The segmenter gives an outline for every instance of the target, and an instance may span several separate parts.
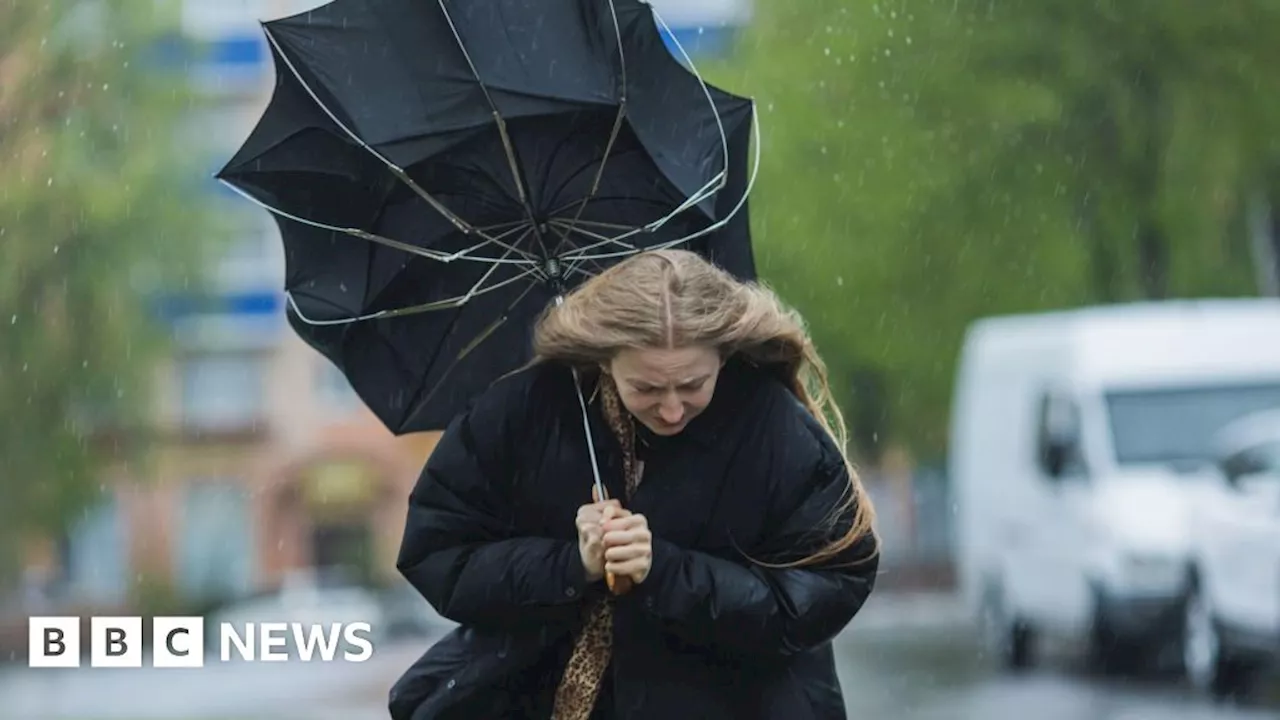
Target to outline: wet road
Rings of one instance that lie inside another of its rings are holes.
[[[915,720],[1164,720],[1270,720],[1280,717],[1280,706],[1241,708],[1219,706],[1191,697],[1187,691],[1170,679],[1106,680],[1087,673],[1068,657],[1052,658],[1042,670],[1021,675],[999,674],[984,660],[968,632],[952,627],[919,631],[903,629],[895,632],[869,631],[841,642],[841,674],[851,718],[903,718]]]
[[[1280,718],[1280,706],[1245,709],[1218,707],[1194,699],[1168,680],[1103,681],[1072,669],[1069,658],[1053,659],[1045,670],[1014,677],[993,672],[975,648],[972,638],[953,608],[934,599],[911,601],[884,596],[864,613],[837,643],[841,674],[852,718],[908,720],[1151,720],[1256,720]],[[422,651],[427,639],[380,646],[372,661],[360,664],[218,664],[198,670],[11,670],[0,673],[0,719],[7,720],[297,720],[385,720],[386,687]]]

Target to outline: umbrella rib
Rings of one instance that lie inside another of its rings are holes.
[[[550,225],[563,232],[563,237],[567,238],[569,233],[576,232],[590,239],[598,241],[589,245],[573,249],[579,253],[591,250],[602,245],[615,244],[622,246],[634,251],[639,251],[638,247],[630,243],[576,226],[572,222],[558,218],[549,221]],[[571,260],[577,256],[566,255],[562,259]],[[623,228],[629,230],[632,228]]]
[[[746,188],[733,209],[722,219],[698,231],[646,249],[650,251],[668,249],[718,230],[728,224],[741,210],[749,197],[757,179],[761,162],[760,130],[754,102],[752,102],[752,123],[756,149],[752,168]],[[590,255],[565,256],[562,260],[566,261],[570,271],[577,269],[578,265],[587,261],[595,261],[634,254],[639,251],[625,251]],[[619,237],[610,239],[609,242],[616,242],[639,232],[652,232],[673,217],[675,213],[657,223],[625,233]],[[580,228],[571,228],[571,230],[590,236],[594,234]],[[578,251],[583,252],[593,247],[597,247],[607,243],[601,242]],[[554,223],[565,223],[564,219],[555,219]]]
[[[761,157],[759,142],[759,124],[756,120],[753,124],[757,149],[753,163],[753,168],[746,187],[741,197],[733,209],[722,219],[694,233],[648,248],[648,250],[660,250],[670,248],[718,230],[728,224],[741,210],[750,195],[758,175]],[[592,255],[585,255],[571,258],[567,257],[570,269],[574,269],[576,264],[590,260],[597,260],[624,256],[633,253],[621,252]],[[753,101],[752,106],[753,121],[755,114],[755,106]]]
[[[482,243],[455,253],[452,257],[463,259],[469,259],[488,262],[492,265],[490,273],[501,264],[512,264],[505,258],[512,252],[521,253],[514,245],[500,244],[509,251],[500,258],[485,257],[481,258],[473,258],[465,257],[465,254],[484,246],[488,243]],[[522,221],[520,225],[503,233],[504,235],[512,233],[523,228],[523,231],[515,241],[517,243],[521,242],[532,230],[528,223]],[[542,280],[546,279],[543,269],[538,265],[529,265],[538,279]],[[374,294],[375,300],[382,292]],[[483,277],[477,285],[484,282]]]
[[[570,233],[574,231],[574,227],[561,227],[561,224],[553,221],[548,223],[548,227],[562,239],[558,244],[557,248],[565,244],[573,244],[569,237]],[[577,264],[571,263],[566,266],[569,271],[579,270]],[[593,263],[594,267],[601,270],[599,263]]]
[[[620,97],[618,109],[611,132],[602,157],[597,167],[590,191],[581,201],[574,216],[574,223],[579,220],[588,203],[593,199],[598,192],[606,165],[620,132],[626,115],[628,82],[626,58],[614,0],[608,2],[618,48],[621,79]],[[560,249],[567,240],[567,233],[561,236],[561,242],[557,244],[554,254],[558,254]]]
[[[457,254],[444,253],[403,242],[357,228],[347,228],[307,219],[282,210],[260,200],[233,184],[223,179],[218,180],[222,184],[254,204],[278,216],[319,229],[345,234],[367,241],[379,244],[421,257],[440,262],[450,262],[457,258]],[[501,262],[524,265],[537,265],[536,261],[530,257],[526,259],[509,259]],[[461,257],[460,259],[489,262],[496,262],[494,258],[483,258]],[[486,235],[485,242],[493,242]]]
[[[300,320],[309,325],[322,326],[346,325],[373,320],[387,319],[416,314],[460,307],[476,297],[495,291],[516,282],[536,275],[532,268],[521,271],[517,275],[482,289],[477,288],[480,283],[470,289],[467,294],[421,304],[350,317],[324,320],[307,317],[297,305],[291,292],[285,293],[291,307]]]
[[[716,188],[716,192],[723,188],[729,165],[729,152],[727,135],[719,112],[707,84],[690,57],[656,7],[646,2],[650,9],[655,20],[660,24],[679,51],[685,62],[702,89],[710,106],[718,128],[721,141],[725,167],[723,171],[717,176],[721,178],[720,186]]]
[[[527,219],[535,228],[535,233],[540,241],[541,237],[525,185],[525,181],[520,172],[505,120],[501,115],[485,83],[481,77],[455,25],[444,0],[438,0],[438,4],[461,52],[492,111],[493,117],[499,132],[510,171],[516,187],[518,198],[526,214]]]
[[[508,321],[511,312],[528,294],[535,287],[535,283],[530,282],[500,316],[478,333],[467,345],[463,347],[429,390],[424,395],[419,387],[419,392],[407,407],[411,408],[419,407],[430,401],[443,385],[453,371],[466,357]],[[455,317],[453,325],[458,321]]]
[[[652,233],[689,208],[720,192],[727,184],[729,164],[728,139],[721,116],[706,82],[683,46],[675,36],[659,11],[647,2],[657,23],[666,31],[700,86],[712,110],[720,137],[724,162],[724,168],[679,206],[665,216],[644,226],[633,229],[607,241],[615,243],[640,233]],[[746,189],[733,210],[724,218],[698,232],[647,249],[650,250],[669,248],[717,230],[727,224],[743,207],[754,184],[760,163],[759,126],[752,102],[753,126],[756,139],[756,154],[754,167]],[[584,261],[605,259],[633,254],[635,250],[602,254],[567,256],[561,259],[568,261],[570,269]],[[592,247],[608,243],[602,242]]]
[[[477,262],[512,264],[533,267],[537,273],[541,274],[538,262],[527,253],[518,250],[514,250],[523,256],[521,259],[482,257],[473,257],[468,254],[476,249],[494,243],[507,248],[505,244],[487,235],[481,235],[483,242],[456,253],[446,253],[402,242],[357,228],[345,228],[308,219],[286,212],[259,200],[230,182],[219,178],[222,184],[254,204],[274,214],[305,225],[328,231],[344,234],[438,262],[449,263],[459,259]]]
[[[516,245],[503,242],[504,238],[519,231],[523,231],[514,242],[519,243],[534,229],[532,223],[525,221],[521,221],[516,225],[507,229],[496,235],[470,247],[449,255],[449,260],[462,259],[498,263],[514,263],[538,266],[539,262],[529,254],[521,250]],[[509,251],[500,258],[484,257],[471,257],[470,253],[491,244],[496,245]],[[513,252],[525,259],[520,261],[506,259]]]
[[[596,172],[589,192],[579,202],[573,220],[575,222],[580,219],[587,205],[595,196],[598,192],[605,168],[612,150],[619,135],[625,115],[626,100],[625,93],[621,100],[610,135],[602,156],[597,166]],[[561,242],[554,249],[553,254],[558,254],[566,238],[562,236]]]
[[[297,305],[291,292],[286,292],[286,296],[296,315],[304,322],[310,325],[319,326],[344,325],[372,320],[393,318],[413,314],[460,307],[476,297],[495,291],[520,280],[530,277],[540,280],[537,266],[528,267],[516,275],[481,289],[482,284],[502,265],[495,262],[484,274],[465,294],[444,299],[401,308],[380,311],[351,317],[328,320],[320,320],[307,317]]]
[[[383,163],[395,176],[464,234],[483,234],[463,219],[456,215],[409,176],[407,172],[371,146],[336,116],[303,78],[292,61],[285,52],[269,28],[264,25],[263,30],[269,42],[276,50],[296,80],[324,113],[345,133],[361,147]]]

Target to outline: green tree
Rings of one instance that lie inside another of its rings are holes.
[[[1260,183],[1260,151],[1274,144],[1280,79],[1271,69],[1279,59],[1280,1],[1258,0],[1209,5],[1191,0],[895,0],[867,3],[763,0],[734,60],[711,73],[712,79],[757,97],[761,112],[764,158],[752,209],[763,274],[805,312],[850,404],[869,367],[880,377],[893,422],[868,417],[927,455],[943,451],[954,365],[965,325],[978,316],[1139,298],[1254,293],[1247,238],[1240,225],[1245,195]]]
[[[206,167],[177,131],[198,107],[181,71],[160,67],[151,53],[176,17],[160,4],[129,0],[50,0],[0,3],[0,307],[0,406],[6,413],[0,433],[0,573],[13,567],[22,538],[36,532],[56,532],[78,516],[99,490],[104,466],[144,446],[154,363],[166,350],[166,336],[153,320],[152,295],[167,286],[199,285],[196,271],[220,237],[198,193]]]

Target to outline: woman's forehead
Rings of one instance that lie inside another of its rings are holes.
[[[624,350],[614,359],[613,368],[615,374],[632,381],[642,381],[657,384],[672,382],[686,382],[712,374],[719,368],[719,355],[714,349],[702,347],[671,349],[649,348]]]

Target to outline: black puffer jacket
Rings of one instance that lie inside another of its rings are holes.
[[[825,568],[767,570],[743,558],[774,558],[814,548],[814,534],[847,492],[848,476],[833,443],[782,383],[746,361],[731,359],[723,370],[710,405],[675,438],[642,437],[646,476],[627,507],[646,516],[654,537],[652,569],[645,582],[617,600],[610,684],[597,707],[599,718],[826,720],[846,717],[829,641],[850,621],[872,591],[877,564],[871,537]],[[398,568],[441,614],[463,626],[432,646],[394,685],[389,706],[394,720],[545,719],[586,599],[607,589],[585,581],[577,547],[574,520],[578,506],[590,502],[592,474],[573,377],[566,368],[548,363],[501,380],[446,430],[412,493]],[[601,417],[598,400],[589,407],[595,444],[611,496],[622,497],[621,450]]]

